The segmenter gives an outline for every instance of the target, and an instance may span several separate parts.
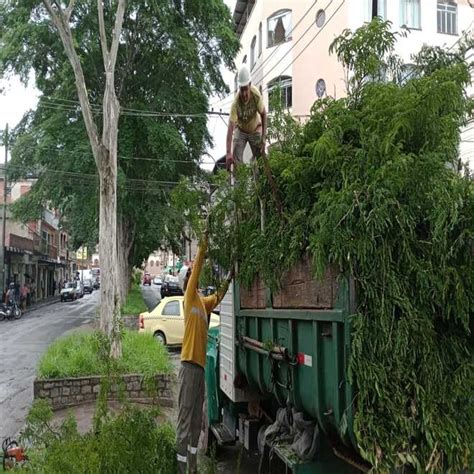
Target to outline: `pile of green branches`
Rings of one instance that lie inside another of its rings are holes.
[[[330,262],[355,278],[358,291],[358,310],[353,319],[352,351],[349,378],[357,389],[354,429],[361,454],[379,473],[399,465],[411,465],[416,471],[457,472],[469,464],[472,453],[473,360],[472,315],[474,311],[474,186],[466,170],[461,169],[458,158],[459,130],[472,113],[472,104],[464,93],[471,77],[463,53],[425,47],[415,59],[416,69],[409,78],[403,75],[392,52],[396,38],[387,23],[375,21],[354,33],[344,32],[331,47],[349,71],[348,96],[340,100],[327,99],[314,103],[309,121],[301,128],[277,110],[273,123],[275,143],[268,157],[284,210],[279,212],[263,172],[255,185],[247,168],[240,169],[235,188],[231,188],[224,173],[214,178],[210,256],[224,267],[238,259],[240,282],[250,284],[257,273],[273,288],[278,287],[281,275],[308,252],[313,258],[315,273],[321,274]],[[201,189],[187,185],[187,194],[178,189],[175,202],[183,206],[198,202]],[[265,208],[265,230],[260,227],[260,200]],[[382,69],[386,73],[383,80],[375,80]]]

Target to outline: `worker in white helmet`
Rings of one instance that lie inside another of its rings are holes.
[[[237,165],[243,162],[243,154],[247,143],[250,145],[252,153],[254,159],[259,156],[265,151],[266,130],[266,123],[267,115],[262,96],[257,88],[251,84],[251,79],[249,70],[247,66],[243,64],[238,73],[238,83],[239,89],[232,104],[229,121],[226,144],[226,162],[228,169],[232,163]]]
[[[178,405],[177,442],[178,473],[186,473],[193,474],[197,473],[197,452],[202,420],[205,388],[204,368],[206,364],[207,337],[210,318],[210,314],[221,301],[228,289],[233,273],[229,273],[225,281],[215,294],[205,297],[201,296],[198,292],[198,285],[208,242],[206,231],[200,243],[193,267],[181,267],[178,277],[178,282],[184,292],[184,319],[185,329],[181,352],[181,366],[178,378],[179,386]]]

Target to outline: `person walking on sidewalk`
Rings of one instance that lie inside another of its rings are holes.
[[[231,164],[237,165],[243,163],[243,156],[246,145],[249,144],[253,155],[252,160],[258,157],[265,152],[266,130],[267,115],[262,96],[257,88],[251,84],[251,79],[249,70],[247,66],[243,65],[238,73],[238,83],[239,89],[232,104],[228,126],[226,145],[226,165],[230,169]]]
[[[207,338],[210,316],[211,312],[221,301],[227,291],[232,276],[231,272],[217,293],[206,297],[200,296],[198,292],[199,280],[208,243],[207,230],[200,243],[193,267],[182,266],[178,276],[179,283],[184,292],[184,309],[185,329],[181,353],[181,366],[178,377],[179,387],[178,403],[177,450],[178,470],[180,474],[188,473],[197,474],[197,452],[202,420],[205,386],[204,369],[206,362]]]

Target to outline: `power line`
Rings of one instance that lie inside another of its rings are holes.
[[[291,62],[285,69],[291,66],[306,50],[315,40],[324,29],[331,21],[343,5],[345,2],[345,0],[342,0],[337,8],[311,39],[296,56],[292,60]],[[275,65],[269,70],[265,73],[261,80],[262,82],[283,60],[292,50],[293,47],[296,46],[296,42]],[[326,10],[332,4],[334,0],[330,0],[326,7],[323,9]],[[304,34],[310,29],[308,28]],[[268,90],[267,86],[264,90]]]
[[[42,173],[46,173],[59,174],[68,176],[75,177],[82,179],[95,179],[99,178],[99,174],[93,174],[83,173],[61,170],[53,170],[48,168],[48,169],[39,170],[38,172]],[[132,184],[136,183],[154,185],[158,186],[163,185],[173,186],[180,183],[177,181],[171,181],[147,180],[135,178],[126,178],[126,181]],[[32,172],[31,167],[20,165],[9,165],[14,169]],[[0,165],[0,169],[5,169],[5,165]]]
[[[285,44],[285,42],[281,42],[275,46],[270,54],[258,65],[250,72],[254,75],[260,71],[276,53],[281,46]],[[315,0],[306,11],[298,21],[292,28],[288,34],[288,36],[292,35],[295,30],[299,25],[307,16],[317,3],[319,0]],[[217,106],[220,102],[225,101],[227,104],[228,100],[227,98],[234,95],[232,91],[230,94],[214,103],[215,104],[211,104],[213,108]],[[220,109],[224,106],[221,104]]]
[[[280,47],[286,43],[281,41],[260,65],[255,68],[252,72],[252,74],[256,74],[273,56]],[[295,30],[299,25],[307,16],[317,3],[319,0],[315,0],[310,6],[300,19],[291,30],[288,35],[292,35]],[[292,45],[292,48],[300,40],[313,25],[313,23],[311,23],[310,27],[303,33],[299,40]]]
[[[313,26],[313,22],[295,42],[291,46],[273,67],[264,74],[260,80],[260,84],[263,85],[264,80],[290,53],[296,45],[300,42]],[[303,48],[299,54],[295,57],[287,67],[288,68],[294,63],[316,38],[332,19],[342,6],[345,2],[345,0],[342,0],[342,2],[339,6],[312,38]],[[333,2],[335,0],[330,0],[324,9],[327,10]],[[268,87],[263,87],[262,92],[268,90]],[[226,103],[230,104],[234,100],[233,98]],[[307,10],[305,17],[309,12]],[[221,103],[221,107],[225,106]],[[315,5],[313,4],[311,8]]]
[[[225,116],[230,114],[223,112],[218,112],[213,110],[209,110],[204,112],[189,113],[171,112],[121,107],[120,110],[121,115],[127,116],[150,117],[166,117],[189,118],[194,118],[205,117],[215,115],[221,115]],[[39,105],[42,107],[51,108],[55,108],[72,111],[79,111],[81,107],[80,102],[66,99],[54,98],[45,96],[41,96]],[[100,106],[90,104],[92,111],[99,114],[104,114]],[[70,105],[60,102],[65,101],[72,103]],[[40,103],[46,99],[49,103]]]
[[[203,161],[196,162],[192,160],[161,159],[157,158],[143,157],[120,155],[116,155],[119,159],[128,160],[147,161],[156,162],[161,164],[174,163],[181,163],[198,165],[199,164],[212,164],[211,162],[207,163]],[[23,147],[23,149],[32,150],[40,149],[69,155],[80,156],[93,156],[92,152],[78,152],[70,151],[58,148],[39,146],[41,145],[35,146],[32,145]]]

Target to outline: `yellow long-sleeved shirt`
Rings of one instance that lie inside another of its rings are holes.
[[[195,363],[205,368],[206,363],[207,338],[208,328],[208,316],[212,311],[221,301],[227,290],[228,285],[226,285],[215,294],[205,297],[200,296],[198,292],[198,287],[199,279],[202,268],[207,247],[207,238],[204,238],[200,244],[188,282],[184,297],[184,310],[185,328],[181,353],[181,360]]]

